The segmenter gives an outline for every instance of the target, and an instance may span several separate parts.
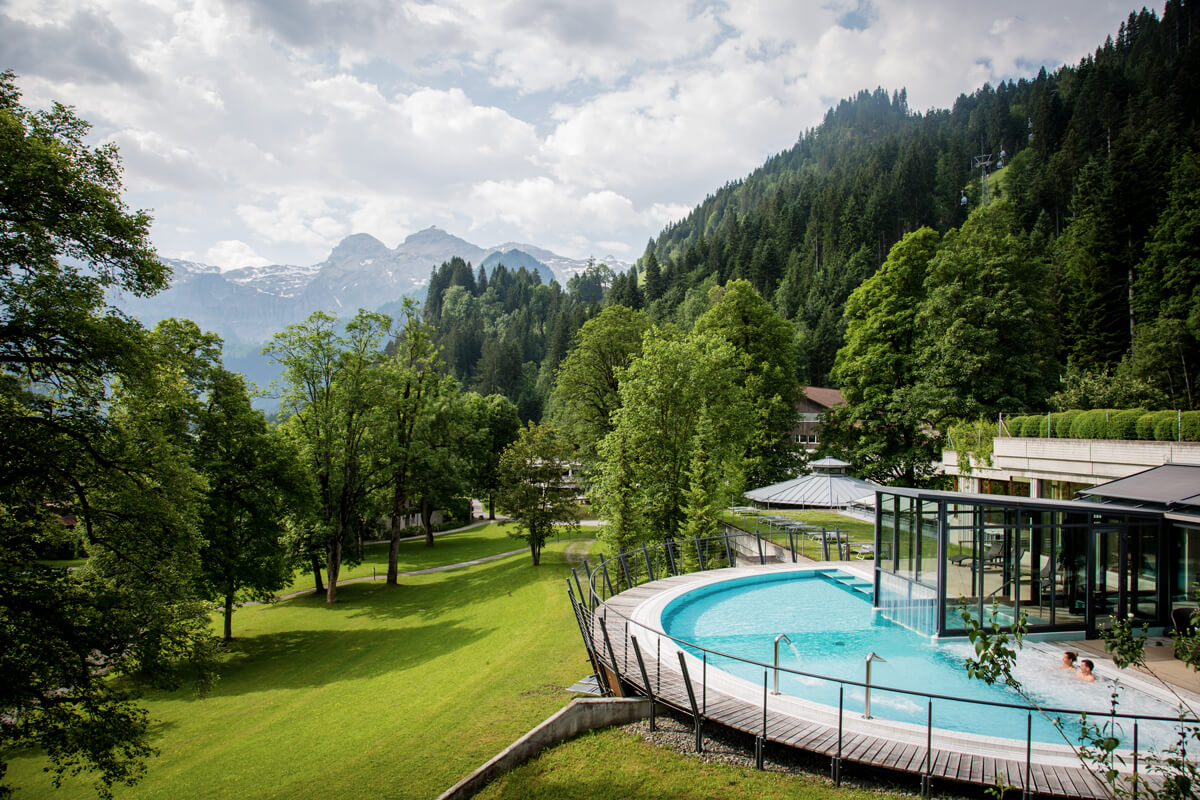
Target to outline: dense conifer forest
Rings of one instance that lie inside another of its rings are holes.
[[[991,197],[1009,202],[1037,257],[1045,259],[1056,319],[1056,362],[1061,370],[1117,370],[1122,362],[1156,384],[1171,407],[1196,407],[1197,312],[1195,251],[1198,243],[1197,124],[1200,113],[1200,16],[1195,3],[1171,0],[1160,15],[1146,9],[1130,15],[1117,32],[1078,64],[959,96],[951,109],[910,110],[904,90],[863,92],[832,107],[821,124],[746,178],[726,185],[649,243],[639,263],[641,298],[620,277],[609,301],[648,306],[653,316],[687,322],[708,285],[744,277],[799,329],[799,379],[816,384],[828,384],[836,353],[844,341],[843,308],[850,292],[878,269],[900,237],[925,225],[941,233],[960,226],[980,201],[980,170],[973,168],[976,155],[992,154]],[[1170,375],[1157,367],[1171,361]]]
[[[834,360],[846,341],[845,307],[850,294],[883,266],[894,244],[924,226],[940,234],[961,228],[984,201],[978,156],[989,156],[988,198],[1006,209],[1002,214],[1034,267],[1026,277],[1031,306],[1050,323],[1036,333],[1051,350],[1039,364],[1035,390],[1006,397],[1008,413],[1046,410],[1058,390],[1078,398],[1081,387],[1108,384],[1111,396],[1093,399],[1152,407],[1196,409],[1200,337],[1200,266],[1200,162],[1196,129],[1200,118],[1200,14],[1195,3],[1172,0],[1161,11],[1132,12],[1116,33],[1078,64],[962,94],[949,109],[911,110],[904,89],[863,91],[829,109],[823,122],[748,176],[722,187],[650,242],[633,270],[615,275],[601,264],[563,290],[522,269],[490,277],[464,263],[446,263],[433,274],[424,314],[434,326],[448,366],[465,386],[504,394],[517,403],[525,420],[544,414],[555,371],[583,322],[607,304],[645,310],[652,321],[688,328],[709,308],[712,287],[745,278],[796,330],[796,378],[801,384],[838,385]]]

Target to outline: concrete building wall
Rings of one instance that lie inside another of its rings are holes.
[[[993,454],[991,466],[973,462],[969,475],[963,475],[956,451],[943,451],[943,471],[956,477],[958,491],[985,492],[989,481],[1015,484],[1028,482],[1030,497],[1070,498],[1077,490],[1128,476],[1148,468],[1167,463],[1200,464],[1200,443],[1188,442],[1128,441],[1014,437],[996,437],[993,442]]]

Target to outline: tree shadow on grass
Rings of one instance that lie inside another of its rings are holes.
[[[503,613],[503,599],[533,584],[551,581],[561,588],[564,606],[566,602],[566,587],[570,572],[562,552],[544,552],[541,565],[534,567],[527,552],[468,567],[422,577],[419,582],[401,577],[398,586],[388,587],[381,581],[369,586],[377,590],[346,598],[346,611],[351,616],[372,619],[390,619],[398,615],[417,615],[434,619],[443,612],[477,603],[498,602],[497,613]],[[581,574],[580,581],[587,579]]]
[[[298,630],[264,634],[237,640],[228,661],[221,667],[221,678],[207,697],[219,697],[282,689],[315,688],[338,682],[373,678],[394,672],[414,669],[431,659],[475,641],[487,633],[482,629],[431,621],[427,623],[392,629],[386,628],[335,630],[328,629]],[[193,692],[175,695],[183,699],[202,699]]]

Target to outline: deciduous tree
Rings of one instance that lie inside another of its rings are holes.
[[[499,467],[500,479],[497,501],[501,509],[516,522],[518,532],[509,534],[528,542],[534,566],[539,565],[542,548],[557,524],[574,524],[577,518],[574,493],[566,478],[571,463],[572,449],[569,443],[560,437],[551,424],[529,424],[521,429],[516,440],[501,455]]]

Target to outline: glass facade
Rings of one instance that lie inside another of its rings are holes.
[[[1171,605],[1196,599],[1194,585],[1200,576],[1200,531],[1190,530],[1171,537],[1161,515],[1137,509],[1109,508],[1099,504],[891,489],[877,492],[876,567],[877,605],[887,617],[931,635],[953,635],[965,632],[964,613],[987,622],[995,612],[997,622],[1006,626],[1023,614],[1030,631],[1083,631],[1091,636],[1114,615],[1156,625],[1167,624]],[[1176,565],[1171,572],[1160,569],[1163,564]]]

